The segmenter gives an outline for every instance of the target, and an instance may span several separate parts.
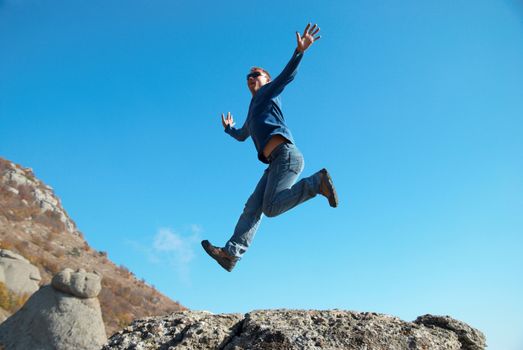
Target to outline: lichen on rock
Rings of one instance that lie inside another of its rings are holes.
[[[406,350],[474,350],[485,349],[485,339],[482,333],[461,322],[448,318],[445,327],[442,323],[405,322],[396,317],[375,313],[334,310],[257,310],[244,315],[232,314],[215,315],[207,312],[187,311],[164,316],[137,320],[130,326],[111,337],[102,350],[147,349],[177,349],[194,350],[203,349],[238,350],[309,350],[329,349]],[[447,327],[449,323],[460,327]]]

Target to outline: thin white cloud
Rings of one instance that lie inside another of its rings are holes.
[[[201,225],[195,224],[191,224],[190,226],[192,233],[198,235],[203,232],[203,229]]]
[[[199,236],[199,231],[193,231],[187,236],[183,236],[175,232],[169,228],[160,228],[154,237],[153,244],[153,252],[160,253],[166,253],[171,254],[171,257],[175,259],[179,264],[188,264],[194,257],[194,251],[193,247],[198,240]]]
[[[177,251],[181,249],[183,245],[182,239],[175,233],[171,229],[165,228],[161,228],[154,237],[153,248],[158,251]]]
[[[140,252],[146,256],[149,263],[160,265],[174,269],[178,274],[182,281],[190,284],[190,266],[195,256],[195,250],[200,240],[200,235],[203,231],[202,227],[196,224],[192,224],[181,233],[169,228],[159,228],[151,239],[148,244],[139,243],[131,241],[127,241],[135,250]]]

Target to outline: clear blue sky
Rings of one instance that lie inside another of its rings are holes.
[[[37,176],[53,187],[90,244],[188,308],[217,312],[242,312],[264,308],[343,309],[388,313],[409,321],[425,313],[450,315],[484,331],[492,350],[523,350],[523,4],[519,1],[307,1],[294,2],[278,1],[54,1],[4,0],[0,2],[0,155],[34,170]],[[275,76],[284,67],[295,47],[295,33],[309,21],[320,23],[323,38],[306,53],[295,81],[282,93],[283,110],[306,162],[304,176],[326,167],[331,171],[340,196],[340,208],[331,209],[324,198],[316,198],[277,218],[264,218],[253,245],[233,273],[226,273],[205,255],[198,244],[202,238],[221,245],[229,238],[244,204],[263,171],[251,140],[240,143],[223,133],[219,115],[230,110],[239,124],[243,124],[250,98],[244,77],[251,65],[263,66]]]

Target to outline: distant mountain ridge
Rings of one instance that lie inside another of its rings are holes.
[[[0,248],[11,250],[22,256],[39,268],[42,279],[41,284],[48,284],[56,273],[64,268],[83,269],[99,272],[103,276],[101,292],[99,296],[105,325],[108,335],[120,329],[136,318],[164,314],[187,309],[181,305],[165,296],[144,282],[139,280],[124,266],[117,266],[109,260],[106,252],[99,252],[91,248],[74,222],[68,215],[52,188],[38,179],[31,170],[0,157]]]

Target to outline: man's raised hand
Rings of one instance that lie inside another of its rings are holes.
[[[297,50],[301,52],[303,52],[307,50],[313,43],[321,38],[321,36],[315,36],[319,33],[320,29],[315,23],[311,28],[311,24],[309,23],[306,27],[302,35],[301,36],[299,32],[296,32],[297,44]]]
[[[230,112],[229,113],[228,111],[227,116],[225,119],[223,112],[222,115],[222,124],[224,128],[226,128],[228,124],[231,127],[233,127],[235,124],[233,120],[233,118]]]

